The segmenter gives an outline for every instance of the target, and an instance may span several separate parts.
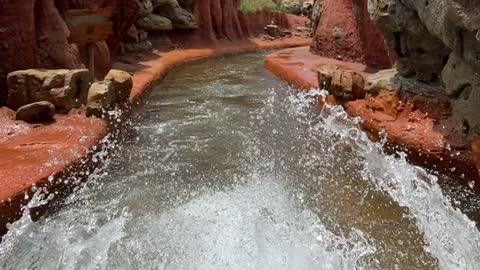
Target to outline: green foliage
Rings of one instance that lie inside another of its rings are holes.
[[[281,7],[271,0],[242,0],[240,4],[240,10],[243,12],[248,13],[255,12],[257,11],[266,9],[271,10],[281,10]]]

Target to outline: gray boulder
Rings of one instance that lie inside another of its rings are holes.
[[[167,18],[171,20],[173,25],[173,29],[197,29],[198,27],[197,23],[193,14],[181,7],[177,0],[153,0],[154,12],[156,14]]]
[[[165,17],[154,14],[151,14],[137,21],[136,26],[140,29],[142,29],[148,32],[164,32],[173,30],[173,25],[171,20]]]
[[[480,88],[479,76],[480,70],[480,7],[478,1],[450,0],[425,1],[411,0],[368,0],[368,8],[371,18],[383,33],[388,44],[395,51],[397,59],[397,65],[401,75],[415,78],[433,85],[442,84],[445,90],[444,94],[449,96],[452,109],[453,117],[457,122],[458,127],[462,127],[467,137],[480,136]]]

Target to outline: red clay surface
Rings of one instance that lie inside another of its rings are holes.
[[[27,190],[33,185],[61,171],[64,167],[85,156],[90,147],[107,134],[107,123],[99,119],[89,118],[73,111],[67,115],[56,115],[55,122],[47,125],[33,125],[18,121],[14,121],[14,113],[5,108],[0,108],[3,123],[0,132],[2,138],[0,142],[0,179],[1,183],[0,196],[0,202]]]
[[[377,139],[379,134],[385,132],[389,143],[387,149],[395,149],[399,147],[406,151],[410,162],[462,179],[462,184],[467,184],[468,180],[480,181],[479,174],[474,161],[474,157],[466,144],[466,139],[461,136],[458,131],[453,128],[453,124],[448,116],[448,106],[441,99],[416,97],[407,103],[401,104],[398,97],[389,93],[381,93],[375,97],[348,102],[343,105],[349,116],[363,118],[362,127]],[[309,52],[308,48],[294,48],[279,51],[268,55],[265,62],[266,68],[289,83],[302,89],[318,88],[317,69],[327,64],[334,64],[343,69],[357,71],[365,75],[376,71],[360,64],[339,61],[318,56]],[[476,191],[480,191],[478,185],[475,185]],[[480,152],[480,142],[478,142],[478,152]]]
[[[103,120],[92,118],[88,118],[79,110],[71,112],[67,115],[57,115],[54,122],[43,125],[39,124],[35,125],[15,120],[14,112],[2,106],[0,113],[0,236],[6,232],[5,225],[19,217],[20,208],[26,194],[31,194],[31,186],[41,186],[47,183],[50,176],[62,175],[78,162],[88,157],[89,151],[108,133],[108,124]],[[305,46],[311,43],[311,39],[296,38],[271,41],[263,41],[255,39],[241,41],[220,43],[215,47],[200,49],[177,50],[168,52],[157,52],[141,56],[137,65],[142,69],[133,76],[134,83],[130,99],[132,103],[137,102],[142,95],[166,75],[168,71],[177,65],[195,60],[233,53],[297,46]]]

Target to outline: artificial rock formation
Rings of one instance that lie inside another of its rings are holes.
[[[115,102],[120,104],[126,102],[130,96],[130,93],[133,86],[133,82],[132,77],[129,73],[121,70],[112,69],[107,75],[104,80],[112,82],[112,86],[114,91]]]
[[[110,81],[99,81],[101,82],[96,82],[92,84],[88,92],[88,97],[86,107],[86,115],[89,116],[103,117],[105,113],[109,110],[113,109],[115,105],[115,99],[113,87],[113,83]]]
[[[103,81],[96,82],[91,85],[88,91],[88,95],[86,105],[86,116],[104,117],[108,115],[105,114],[110,110],[114,109],[117,104],[121,105],[127,102],[133,85],[133,81],[131,75],[125,71],[117,70],[111,70],[107,75]]]
[[[181,7],[181,5],[175,0],[153,0],[155,9],[157,14],[165,17],[171,20],[173,25],[173,28],[177,29],[190,30],[197,29],[198,27],[194,15],[190,12]]]
[[[320,86],[326,89],[337,99],[344,102],[359,99],[365,98],[366,93],[365,86],[365,80],[362,74],[355,71],[344,70],[335,65],[325,65],[317,72],[318,76],[318,81]]]
[[[68,43],[69,32],[63,18],[67,9],[80,8],[92,8],[111,7],[114,11],[114,34],[108,42],[108,47],[104,44],[97,44],[95,53],[98,65],[106,68],[100,68],[97,77],[103,78],[111,65],[110,51],[115,50],[127,29],[134,23],[138,16],[139,9],[138,2],[134,1],[110,0],[27,0],[23,1],[0,0],[0,60],[0,105],[6,104],[7,94],[6,75],[12,71],[31,68],[66,68],[70,69],[83,67],[85,60],[82,53],[83,48]],[[108,53],[104,51],[108,48]]]
[[[55,106],[51,103],[47,101],[41,101],[25,105],[19,108],[16,113],[16,120],[21,120],[27,122],[40,122],[52,120],[55,114]]]
[[[91,78],[90,72],[85,69],[71,70],[47,70],[31,69],[29,70],[22,70],[13,72],[9,74],[7,79],[8,85],[8,106],[12,109],[16,110],[22,106],[32,103],[42,101],[48,101],[52,103],[58,112],[68,112],[70,109],[78,107],[85,103],[87,95],[87,91],[90,84]]]
[[[138,28],[142,29],[148,32],[160,32],[160,33],[169,31],[173,30],[173,25],[171,20],[165,17],[154,14],[149,14],[148,16],[141,18],[143,19],[138,20],[136,24]]]
[[[369,0],[369,11],[374,22],[383,33],[388,43],[395,53],[398,60],[398,68],[401,74],[408,77],[412,77],[427,83],[439,83],[443,86],[452,106],[452,112],[458,127],[462,128],[467,136],[471,137],[480,136],[480,81],[478,77],[480,70],[480,3],[476,1],[455,0],[422,1],[410,0]]]
[[[391,60],[389,56],[389,52],[380,33],[370,19],[367,9],[367,0],[316,0],[311,16],[314,23],[314,39],[311,48],[312,52],[319,55],[340,60],[362,63],[375,68],[389,68],[391,65]]]

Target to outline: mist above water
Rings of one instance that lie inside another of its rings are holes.
[[[314,99],[323,92],[297,93],[262,69],[263,54],[247,54],[239,56],[209,60],[179,68],[166,78],[151,94],[147,103],[139,108],[121,140],[106,139],[107,146],[119,149],[108,156],[102,151],[97,154],[99,166],[86,183],[69,197],[62,208],[49,214],[37,222],[32,222],[27,215],[14,225],[0,246],[0,268],[5,269],[478,269],[480,236],[475,224],[451,204],[438,185],[437,178],[417,167],[409,165],[401,153],[394,157],[383,154],[382,143],[372,143],[359,128],[357,119],[349,119],[341,107],[317,107]],[[43,203],[38,194],[30,206]]]

